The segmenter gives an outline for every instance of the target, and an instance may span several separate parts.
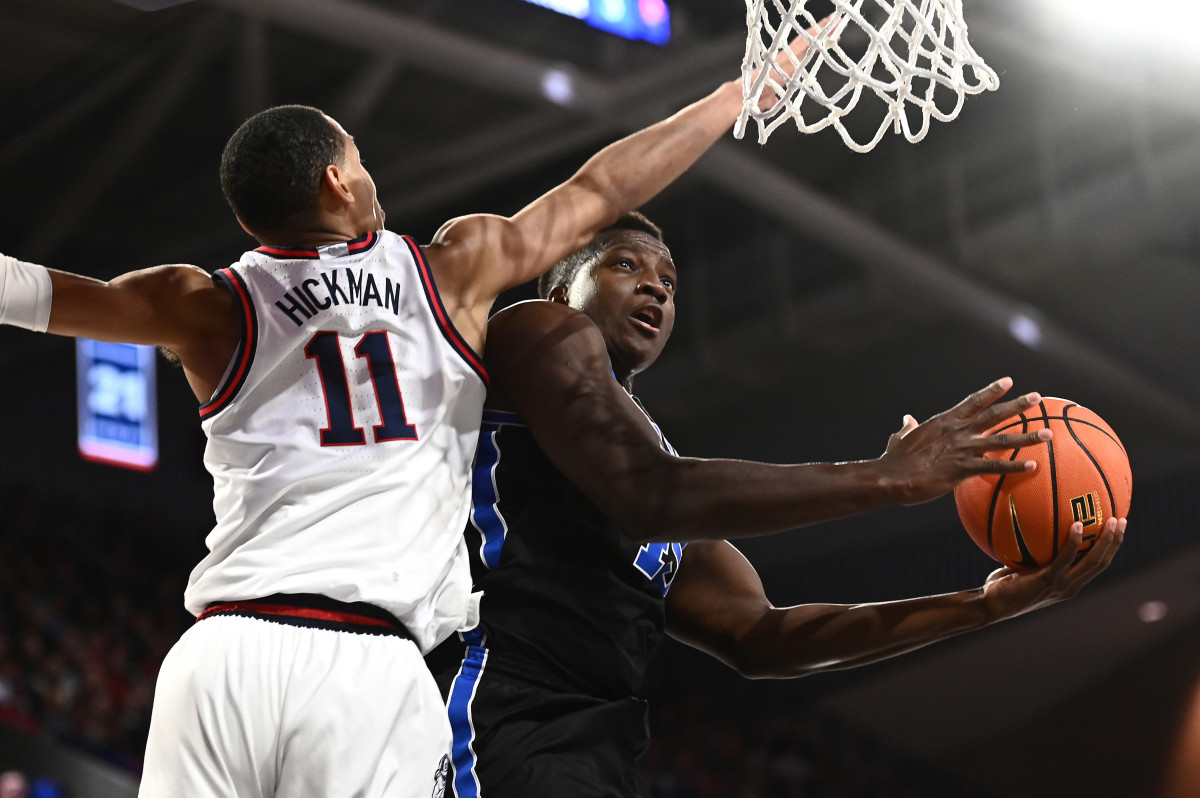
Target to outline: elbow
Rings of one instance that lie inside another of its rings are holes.
[[[781,663],[763,656],[759,656],[751,652],[738,651],[727,663],[743,678],[749,680],[774,680],[794,678],[805,675],[807,671],[783,668]]]
[[[748,659],[744,659],[730,664],[742,678],[749,680],[763,680],[777,678],[781,678],[762,662]]]
[[[627,473],[628,479],[620,479],[610,483],[605,495],[596,497],[602,510],[620,529],[625,537],[640,544],[684,541],[700,539],[695,513],[688,512],[688,502],[682,499],[677,477],[678,462],[675,458],[664,455],[653,465]]]
[[[577,189],[598,199],[604,210],[604,221],[596,229],[601,229],[615,222],[625,213],[634,210],[634,198],[628,190],[623,190],[622,185],[603,169],[587,164],[570,179],[570,183]]]
[[[701,530],[693,524],[688,523],[688,519],[662,502],[626,502],[620,516],[617,520],[626,537],[639,544],[693,541],[702,539]]]

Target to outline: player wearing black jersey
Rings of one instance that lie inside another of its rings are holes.
[[[492,379],[475,467],[474,509],[467,533],[477,587],[484,589],[481,621],[439,670],[454,734],[454,788],[458,798],[649,796],[636,763],[648,740],[644,703],[634,697],[651,654],[664,632],[713,655],[749,677],[787,677],[865,664],[1067,599],[1109,564],[1123,537],[1125,519],[1110,519],[1094,548],[1076,563],[1082,529],[1077,522],[1060,557],[1036,571],[996,570],[978,589],[876,604],[772,607],[752,566],[724,538],[764,534],[896,503],[915,503],[942,495],[968,474],[1029,470],[1033,463],[984,459],[984,451],[1036,445],[1050,437],[1043,433],[981,437],[994,423],[1036,403],[1036,393],[999,403],[1011,381],[1000,380],[920,425],[909,416],[876,460],[830,464],[780,465],[678,457],[630,392],[633,376],[656,360],[673,328],[676,270],[659,229],[643,217],[630,214],[543,276],[539,293],[550,301],[525,302],[501,311],[489,322],[487,363]]]

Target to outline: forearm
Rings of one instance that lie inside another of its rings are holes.
[[[741,85],[732,81],[722,85],[706,97],[690,105],[667,119],[613,143],[595,155],[576,173],[571,182],[602,197],[612,218],[641,206],[680,176],[732,127],[741,109]]]
[[[839,518],[897,503],[901,498],[900,488],[876,460],[839,463],[780,465],[735,460],[663,459],[644,473],[614,474],[608,489],[620,493],[616,501],[609,500],[610,509],[632,528],[634,536],[648,540],[706,540],[740,538],[783,531],[818,522]]]
[[[1005,617],[986,601],[982,588],[965,591],[882,603],[855,605],[806,605],[772,610],[739,641],[737,668],[749,678],[794,678],[821,671],[861,666],[906,653],[935,642],[984,627]]]

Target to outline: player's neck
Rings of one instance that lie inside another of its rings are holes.
[[[369,231],[358,229],[339,220],[329,220],[293,230],[276,233],[256,235],[257,240],[263,245],[268,246],[315,248],[330,244],[349,242],[359,238]]]

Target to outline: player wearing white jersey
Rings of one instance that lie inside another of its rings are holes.
[[[186,604],[200,619],[172,649],[159,673],[141,790],[147,798],[254,796],[439,796],[447,771],[450,733],[439,694],[420,653],[453,630],[475,625],[461,532],[486,376],[479,361],[492,304],[501,291],[530,280],[669,184],[731,127],[741,107],[740,81],[731,81],[672,117],[603,149],[569,179],[509,218],[480,214],[450,220],[425,247],[383,231],[384,215],[353,138],[318,109],[287,105],[256,114],[234,133],[222,154],[222,188],[239,222],[262,246],[216,277],[195,266],[173,265],[135,271],[105,282],[0,256],[0,322],[56,334],[160,346],[178,360],[199,402],[209,444],[205,460],[214,477],[217,524],[187,590]]]
[[[207,541],[211,552],[195,569],[185,597],[187,609],[198,615],[217,602],[279,594],[318,594],[346,602],[367,602],[394,615],[424,651],[460,626],[471,589],[457,558],[465,556],[443,531],[465,521],[469,505],[467,485],[486,385],[482,364],[448,320],[426,260],[413,240],[383,231],[343,244],[300,250],[260,247],[217,275],[239,302],[245,344],[213,400],[201,407],[202,425],[210,441],[204,459],[215,480],[217,525]]]

